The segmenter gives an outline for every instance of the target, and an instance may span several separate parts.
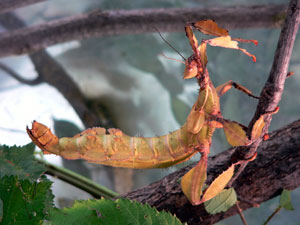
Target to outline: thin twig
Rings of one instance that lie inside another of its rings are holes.
[[[1,0],[0,3],[0,13],[5,13],[13,10],[19,8],[30,5],[36,3],[46,1],[44,0]]]
[[[36,78],[32,80],[25,79],[21,77],[21,76],[4,64],[0,62],[0,69],[4,71],[9,75],[21,83],[29,85],[37,85],[43,82],[42,78],[40,77],[42,76],[39,76]]]
[[[289,6],[286,17],[279,39],[277,47],[274,58],[273,64],[270,72],[269,77],[261,93],[260,98],[255,114],[252,119],[248,126],[247,135],[251,138],[251,133],[254,125],[257,120],[263,115],[274,110],[278,105],[282,95],[287,74],[294,43],[300,22],[300,0],[291,0]],[[262,141],[262,138],[258,138],[250,147],[239,147],[233,156],[231,160],[236,161],[243,160],[249,158],[254,155],[259,145]],[[237,172],[228,185],[230,187],[233,183],[239,176],[246,167],[249,162],[244,162],[239,168]],[[270,113],[269,115],[264,116],[265,126],[264,126],[262,134],[267,133],[272,117]]]
[[[257,5],[255,6],[236,6],[224,8],[179,8],[157,9],[127,10],[99,11],[95,11],[85,14],[73,16],[26,28],[7,33],[2,34],[0,38],[0,57],[30,53],[58,43],[74,40],[80,40],[93,37],[98,37],[110,35],[132,34],[136,34],[153,32],[153,27],[157,28],[162,32],[176,32],[181,31],[186,22],[210,18],[215,20],[222,26],[228,29],[239,28],[255,28],[280,27],[284,17],[287,5]]]
[[[242,197],[238,196],[238,198],[240,202],[244,202],[249,204],[254,207],[258,208],[258,207],[261,205],[257,203],[248,199],[246,199]]]
[[[276,209],[268,218],[264,223],[263,225],[267,225],[270,220],[283,208],[279,206],[279,207],[276,208]]]
[[[247,225],[247,222],[244,216],[243,212],[240,207],[239,204],[238,200],[237,202],[236,200],[236,208],[241,219],[244,225]]]

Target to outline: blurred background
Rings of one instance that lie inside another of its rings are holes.
[[[117,127],[130,136],[143,136],[147,137],[161,135],[177,129],[183,124],[197,96],[199,88],[194,79],[182,81],[184,64],[164,58],[162,54],[173,58],[180,59],[177,53],[170,49],[157,33],[148,34],[111,36],[64,43],[47,48],[47,53],[58,62],[75,83],[86,99],[87,107],[96,114],[106,127]],[[73,106],[56,87],[48,84],[29,85],[18,81],[0,69],[0,144],[13,145],[23,145],[31,142],[25,131],[26,125],[31,126],[31,121],[36,120],[49,126],[59,136],[72,136],[85,128],[83,119],[76,114]],[[231,36],[247,39],[257,39],[260,45],[243,44],[242,46],[257,57],[257,62],[253,63],[250,58],[238,51],[219,48],[208,47],[208,68],[212,81],[216,86],[229,80],[233,80],[252,90],[255,95],[259,95],[271,68],[280,30],[276,29],[244,29],[230,31]],[[228,1],[204,0],[158,0],[150,1],[92,0],[80,1],[52,0],[15,10],[16,15],[25,22],[28,26],[97,9],[105,10],[186,7],[207,7],[239,5],[289,3],[283,0]],[[157,180],[185,165],[159,170],[131,170],[114,168],[91,164],[79,160],[75,161],[62,160],[59,156],[45,156],[45,159],[55,164],[69,168],[119,193],[124,193]],[[283,126],[299,118],[300,87],[300,39],[296,38],[289,71],[294,71],[295,75],[287,80],[284,93],[280,105],[280,112],[273,116],[270,132]],[[252,117],[255,110],[257,101],[235,90],[231,90],[221,98],[221,104],[223,116],[247,125]],[[58,207],[69,206],[74,199],[91,198],[91,196],[55,178],[51,178],[54,182],[53,189]],[[36,69],[28,56],[0,58],[0,62],[13,70],[25,79],[33,79],[37,77]],[[279,199],[275,198],[259,207],[248,210],[244,213],[249,224],[260,224],[276,209]],[[296,210],[292,212],[283,211],[271,224],[299,224],[300,206],[300,191],[295,189],[292,200]],[[192,52],[182,26],[182,32],[174,33],[163,33],[164,37],[185,57],[189,57]],[[217,130],[213,138],[211,156],[229,148],[222,130]],[[232,217],[217,224],[240,224],[239,218]],[[6,31],[5,26],[0,25],[0,32]],[[206,37],[197,32],[198,39]],[[191,160],[198,160],[198,156]]]

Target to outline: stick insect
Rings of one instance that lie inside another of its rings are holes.
[[[235,163],[222,173],[203,191],[206,178],[207,162],[210,149],[212,136],[216,128],[223,128],[228,143],[233,146],[249,145],[252,141],[261,136],[264,125],[263,117],[256,121],[253,131],[249,139],[246,134],[246,127],[236,122],[224,119],[220,111],[220,105],[219,98],[230,89],[234,87],[252,97],[257,98],[246,88],[232,81],[229,81],[215,88],[210,80],[208,71],[206,67],[208,62],[206,52],[207,45],[236,49],[241,51],[252,58],[255,63],[255,56],[249,53],[244,49],[238,47],[238,42],[250,42],[257,44],[256,40],[232,39],[227,30],[219,27],[213,20],[207,20],[187,24],[185,28],[186,33],[194,54],[185,61],[184,79],[196,78],[200,87],[199,95],[188,116],[186,122],[181,128],[166,135],[148,138],[140,137],[131,137],[125,134],[120,129],[106,129],[98,127],[88,129],[78,134],[71,138],[59,138],[54,135],[48,127],[38,122],[34,121],[30,130],[27,126],[27,132],[34,143],[42,149],[45,154],[56,154],[68,159],[84,159],[90,162],[112,166],[142,169],[151,168],[162,168],[169,167],[188,160],[199,151],[201,158],[197,165],[183,176],[181,182],[182,190],[186,196],[193,205],[198,205],[212,198],[222,191],[233,175]],[[217,36],[216,38],[201,40],[200,46],[193,32],[193,27],[205,34]]]

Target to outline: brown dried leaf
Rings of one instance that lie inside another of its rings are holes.
[[[201,32],[207,35],[222,36],[227,36],[228,34],[228,30],[225,29],[218,26],[217,23],[212,20],[203,20],[192,24],[193,26]]]
[[[220,37],[212,39],[207,40],[207,41],[211,46],[215,46],[227,48],[236,49],[241,51],[245,54],[251,57],[254,63],[255,61],[256,63],[256,57],[245,50],[246,49],[240,48],[238,46],[238,42],[233,40],[232,40],[230,36],[223,36],[225,37]],[[241,39],[240,39],[238,40],[243,40]]]

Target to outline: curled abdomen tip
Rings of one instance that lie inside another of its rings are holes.
[[[32,128],[30,129],[29,130],[28,125],[26,129],[29,136],[34,143],[43,150],[43,152],[47,154],[47,153],[51,152],[52,153],[56,153],[51,151],[51,149],[52,147],[58,144],[58,140],[57,136],[54,135],[48,127],[42,124],[35,121],[32,122],[32,123]]]

